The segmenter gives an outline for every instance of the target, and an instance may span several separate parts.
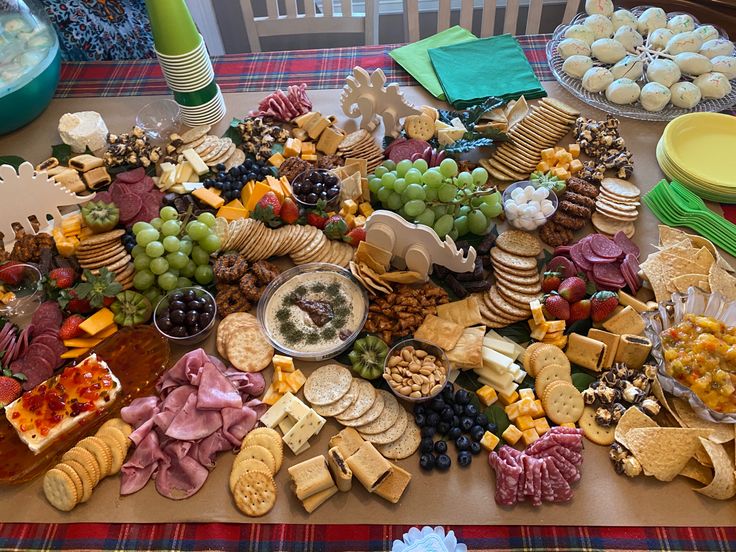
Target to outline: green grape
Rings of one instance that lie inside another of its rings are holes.
[[[477,235],[484,235],[488,227],[488,220],[481,210],[472,210],[468,216],[468,224],[470,232]]]
[[[475,197],[471,199],[470,205],[474,208],[479,208],[483,203],[483,199],[480,197]]]
[[[461,205],[457,210],[457,214],[460,216],[465,216],[469,214],[471,210],[471,207],[467,205]]]
[[[403,205],[396,211],[402,218],[408,219],[409,217],[407,216]]]
[[[425,188],[425,200],[430,202],[437,201],[438,197],[438,193],[437,189],[426,187]]]
[[[182,288],[191,287],[193,286],[193,282],[188,278],[184,277],[179,277],[177,281],[177,288]]]
[[[153,274],[157,275],[161,275],[169,269],[169,263],[163,257],[159,257],[153,259],[150,264],[150,270]]]
[[[487,182],[488,178],[488,174],[486,170],[481,167],[476,167],[471,173],[473,181],[477,186],[483,186]]]
[[[142,294],[149,300],[149,301],[153,307],[156,307],[160,300],[161,300],[162,296],[159,290],[155,287],[151,287]]]
[[[220,248],[221,242],[217,235],[211,233],[203,239],[199,241],[199,246],[208,253],[212,254],[216,252]]]
[[[151,258],[144,253],[142,253],[135,258],[133,262],[134,266],[137,271],[141,271],[146,269],[150,266]]]
[[[391,172],[386,172],[381,178],[381,183],[383,187],[393,190],[396,179],[395,173]]]
[[[448,235],[454,242],[459,236],[457,230],[453,227],[453,228],[448,234]]]
[[[149,257],[154,258],[159,257],[163,255],[165,251],[163,244],[159,241],[153,241],[147,244],[145,249],[146,253]]]
[[[468,233],[469,230],[468,225],[468,219],[466,215],[462,215],[455,218],[454,223],[454,228],[457,232],[458,236],[463,236]]]
[[[417,184],[412,184],[407,187],[405,191],[406,195],[409,200],[417,199],[420,200],[424,200],[426,196],[426,193],[421,185]]]
[[[134,277],[133,282],[134,287],[140,291],[144,291],[150,288],[154,284],[155,278],[154,274],[149,270],[145,269],[137,272]]]
[[[166,255],[166,259],[170,267],[177,270],[180,270],[187,266],[189,262],[188,256],[181,252],[177,251]]]
[[[428,169],[428,165],[427,161],[421,158],[413,162],[413,167],[417,169],[422,173],[426,172]]]
[[[167,252],[175,252],[179,251],[180,245],[180,241],[175,235],[169,235],[164,238],[163,242],[164,248]]]
[[[422,224],[430,227],[433,225],[435,218],[434,212],[430,209],[426,209],[415,218],[414,222],[418,224]]]
[[[394,171],[396,167],[396,163],[392,160],[391,159],[387,159],[382,162],[382,166],[386,167],[389,171]]]
[[[197,266],[195,262],[190,259],[184,267],[180,269],[181,275],[189,278],[193,277]]]
[[[406,174],[413,166],[411,161],[407,159],[404,159],[397,164],[395,169],[398,177],[403,178]]]
[[[136,236],[136,243],[141,246],[145,247],[151,242],[158,240],[160,236],[159,232],[155,228],[152,227],[141,230]]]
[[[157,217],[150,220],[151,224],[155,229],[160,231],[164,221],[161,218]]]
[[[422,172],[415,168],[410,168],[404,176],[405,181],[409,184],[420,183],[422,182]]]
[[[180,233],[181,226],[178,220],[166,220],[162,225],[160,229],[161,233],[165,236],[176,236]]]
[[[391,191],[393,190],[383,187],[381,187],[377,193],[377,199],[383,203],[387,202],[388,199],[393,192]]]
[[[187,226],[187,233],[193,240],[197,241],[205,237],[210,233],[209,229],[206,225],[202,223],[197,221],[192,221]]]
[[[140,255],[145,253],[145,248],[139,245],[135,245],[131,251],[131,254],[134,259],[138,257]]]
[[[408,185],[405,180],[404,178],[397,178],[395,182],[394,183],[394,191],[395,191],[400,194],[404,192]]]
[[[443,184],[438,190],[438,199],[443,202],[450,202],[454,200],[457,193],[457,189],[454,185],[450,184]]]
[[[207,265],[209,262],[209,254],[205,251],[199,246],[195,246],[192,251],[191,256],[192,260],[198,265]]]
[[[195,279],[199,284],[204,285],[209,284],[214,279],[214,275],[212,269],[209,265],[202,265],[197,267],[194,275]]]
[[[412,199],[406,203],[404,207],[406,214],[410,217],[415,217],[422,213],[426,209],[426,205],[424,201],[419,199]]]
[[[166,221],[170,220],[174,220],[178,218],[178,213],[176,209],[172,206],[166,206],[161,208],[160,213],[160,218]]]
[[[179,251],[188,256],[190,255],[193,247],[193,243],[191,239],[187,235],[179,240]]]
[[[369,189],[372,193],[376,194],[381,187],[382,187],[381,180],[382,179],[374,177],[369,180]]]
[[[392,192],[387,201],[387,205],[390,210],[395,211],[399,210],[403,203],[401,195],[395,192]]]
[[[216,218],[214,214],[209,212],[204,212],[197,216],[197,220],[205,224],[211,228],[215,225]]]
[[[178,270],[172,269],[170,268],[168,272],[171,274],[172,274],[178,278],[180,275],[180,271]]]
[[[422,176],[422,182],[429,187],[434,188],[439,188],[442,184],[443,177],[438,171],[433,168],[425,172]]]
[[[453,217],[448,214],[444,214],[437,219],[434,223],[433,228],[437,234],[441,239],[445,237],[453,228]]]
[[[455,160],[448,157],[443,160],[440,164],[439,169],[442,175],[448,178],[453,177],[458,175],[458,166]]]
[[[459,173],[457,177],[457,181],[461,187],[468,187],[473,186],[473,179],[470,173],[464,171]]]
[[[154,228],[149,223],[141,221],[139,221],[134,224],[132,228],[133,233],[137,235],[137,234],[143,230]]]
[[[499,202],[493,205],[486,203],[482,203],[479,208],[482,213],[489,219],[493,219],[499,216],[503,209],[502,205]]]
[[[494,193],[486,195],[482,197],[484,203],[486,203],[493,206],[494,205],[500,204],[502,196],[501,195],[498,191],[494,192]]]
[[[389,171],[387,168],[381,165],[374,170],[374,173],[376,177],[380,178]]]
[[[158,276],[157,282],[160,288],[166,291],[170,291],[176,288],[178,281],[178,277],[170,272],[166,272]]]
[[[444,215],[448,213],[448,206],[444,205],[436,205],[432,207],[432,209],[436,218],[439,218]]]

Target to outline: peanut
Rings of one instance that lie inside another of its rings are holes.
[[[390,358],[387,363],[387,371],[384,377],[390,385],[402,395],[413,398],[418,398],[430,396],[439,392],[446,383],[447,367],[435,355],[431,355],[426,351],[407,346]]]

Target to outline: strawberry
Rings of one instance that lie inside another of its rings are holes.
[[[285,199],[281,206],[280,217],[283,222],[287,224],[295,224],[299,217],[299,211],[298,207],[294,201],[290,198],[285,198]]]
[[[562,275],[558,272],[550,271],[544,273],[541,285],[543,293],[548,293],[553,291],[557,291],[560,285]]]
[[[576,303],[585,297],[586,293],[586,285],[584,280],[576,275],[562,280],[558,289],[558,293],[570,303]]]
[[[356,227],[349,232],[343,239],[352,246],[357,247],[360,241],[365,241],[366,235],[366,230],[362,227]]]
[[[590,318],[591,308],[591,301],[588,299],[583,299],[574,303],[570,307],[570,316],[569,321],[572,322],[579,320],[584,320]]]
[[[72,289],[62,291],[59,297],[58,302],[61,308],[71,313],[86,314],[92,311],[92,307],[90,303],[87,299],[83,299],[79,297],[76,291],[72,287]]]
[[[15,286],[20,285],[23,279],[23,275],[24,269],[21,262],[13,261],[9,261],[1,266],[0,267],[0,282],[6,284]]]
[[[279,217],[282,207],[281,203],[274,192],[266,192],[257,203],[251,215],[251,218],[261,221],[271,227],[276,227],[280,225],[281,221]]]
[[[324,228],[328,218],[325,210],[326,202],[323,200],[319,200],[316,205],[314,209],[307,213],[307,224],[314,226],[320,229]]]
[[[570,305],[566,299],[554,292],[552,294],[545,296],[544,303],[544,308],[550,316],[560,320],[566,320],[570,319]]]
[[[103,307],[106,298],[113,298],[122,291],[122,286],[116,279],[116,274],[103,267],[98,275],[92,274],[90,270],[84,270],[83,275],[84,282],[79,283],[70,291],[74,291],[80,299],[86,299],[92,307],[98,309]]]
[[[601,322],[609,318],[619,303],[618,295],[614,292],[610,291],[597,291],[591,298],[591,318],[593,322]]]
[[[349,227],[341,215],[334,215],[328,218],[323,228],[323,231],[328,238],[337,240],[341,240],[349,231]]]
[[[58,268],[51,270],[48,276],[49,285],[57,289],[66,289],[72,287],[76,281],[77,275],[75,271],[72,268],[67,267],[63,268]]]
[[[116,297],[114,296],[107,296],[103,298],[103,306],[105,307],[109,307],[116,301]]]
[[[15,378],[10,376],[2,375],[0,378],[0,410],[15,400],[22,394],[22,387],[20,382]]]
[[[78,326],[84,322],[85,318],[78,314],[73,314],[64,320],[59,331],[59,338],[63,340],[71,339],[83,336],[85,332]]]

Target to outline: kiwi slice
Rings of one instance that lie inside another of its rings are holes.
[[[82,216],[85,223],[90,230],[95,233],[100,233],[112,230],[119,223],[119,208],[113,203],[108,203],[101,201],[90,201],[83,205],[81,209]]]
[[[143,295],[137,292],[131,290],[127,290],[116,295],[116,300],[110,307],[114,314],[114,321],[121,326],[132,326],[144,323],[150,319],[153,310],[150,301]]]
[[[348,355],[350,359],[353,369],[357,374],[366,379],[376,379],[382,375],[384,368],[384,362],[388,352],[388,348],[385,342],[376,336],[369,335],[354,342],[353,350]]]

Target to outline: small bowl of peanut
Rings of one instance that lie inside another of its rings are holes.
[[[384,364],[384,378],[397,398],[411,402],[422,402],[430,399],[439,394],[447,383],[450,364],[445,352],[438,346],[430,342],[417,339],[407,339],[399,342],[389,351]]]

